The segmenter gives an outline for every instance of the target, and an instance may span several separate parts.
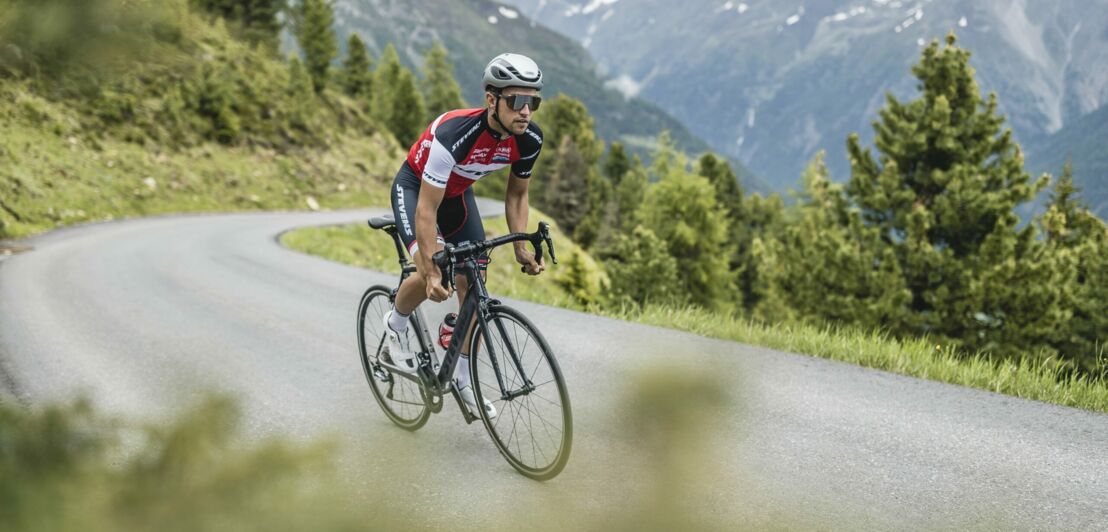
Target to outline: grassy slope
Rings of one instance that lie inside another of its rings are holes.
[[[489,283],[491,292],[510,297],[729,340],[842,361],[917,377],[988,390],[1009,395],[1108,413],[1108,386],[1104,382],[1065,376],[1054,366],[1007,362],[996,363],[984,356],[963,356],[949,346],[936,345],[925,339],[901,341],[876,332],[801,324],[768,325],[692,308],[649,307],[644,309],[617,309],[600,306],[584,307],[559,286],[557,282],[565,266],[553,266],[551,274],[530,278],[520,275],[509,252],[503,252],[490,266]],[[284,234],[282,241],[286,246],[333,260],[384,271],[397,271],[395,251],[390,240],[383,234],[375,238],[364,225],[303,229]],[[559,234],[555,238],[556,250],[564,263],[570,252],[569,240]],[[504,233],[506,223],[501,219],[485,222],[491,236]]]
[[[381,129],[362,110],[364,105],[330,91],[303,104],[307,118],[292,118],[287,108],[289,79],[287,64],[271,55],[231,38],[223,26],[186,13],[178,18],[180,38],[169,43],[148,38],[150,53],[132,51],[129,62],[104,78],[97,97],[60,89],[52,81],[24,81],[0,77],[0,239],[19,237],[74,223],[157,213],[273,209],[333,208],[385,203],[386,187],[403,152],[390,135],[375,132]],[[228,145],[212,141],[212,120],[198,112],[206,80],[214,77],[225,81],[240,130]]]
[[[227,147],[211,144],[171,151],[155,146],[143,146],[115,140],[90,141],[78,135],[55,134],[26,118],[7,121],[6,134],[0,138],[0,189],[4,191],[0,213],[0,237],[19,237],[74,223],[159,213],[272,209],[309,209],[308,198],[313,198],[321,208],[384,204],[387,189],[383,182],[395,166],[393,140],[380,136],[365,138],[352,137],[325,149],[282,154],[269,150]],[[10,119],[14,106],[33,106],[66,115],[65,107],[51,104],[9,85],[0,96],[7,103],[0,106]]]

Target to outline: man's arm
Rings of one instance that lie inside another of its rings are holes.
[[[441,301],[449,297],[449,290],[441,286],[442,279],[441,272],[434,264],[432,258],[439,248],[437,234],[437,212],[445,193],[445,188],[440,188],[425,181],[421,183],[416,210],[416,238],[418,249],[414,257],[416,264],[417,270],[427,282],[427,296],[434,301]]]
[[[526,232],[527,228],[529,215],[528,192],[529,179],[520,178],[511,172],[509,178],[505,203],[505,213],[509,232]],[[527,248],[527,242],[523,241],[513,242],[517,261],[525,266],[528,274],[536,275],[544,270],[544,261],[536,262],[533,252]]]

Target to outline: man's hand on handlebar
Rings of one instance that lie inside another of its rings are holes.
[[[545,270],[545,264],[541,257],[537,262],[535,256],[535,254],[521,246],[515,248],[516,261],[523,265],[522,271],[530,275],[537,275]]]
[[[428,298],[435,302],[440,302],[444,301],[450,297],[452,290],[449,286],[444,287],[442,274],[438,267],[434,267],[429,268],[425,275],[426,283],[426,294]]]

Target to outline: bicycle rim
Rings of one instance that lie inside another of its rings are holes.
[[[419,429],[425,424],[430,414],[418,384],[408,379],[394,375],[378,362],[387,359],[387,344],[384,337],[383,320],[384,314],[392,308],[389,289],[382,286],[374,286],[366,291],[359,306],[358,321],[358,336],[360,357],[367,381],[379,405],[389,419],[402,428],[412,431]],[[414,328],[409,326],[408,333],[411,341],[416,342]]]
[[[489,333],[474,335],[470,372],[478,404],[487,399],[497,409],[497,416],[491,419],[482,410],[481,418],[490,436],[500,452],[515,469],[527,477],[539,480],[547,480],[559,474],[568,460],[572,439],[572,417],[568,394],[557,360],[540,332],[521,314],[510,308],[498,307],[489,312],[487,323]],[[530,393],[508,398],[503,397],[500,385],[501,380],[509,392],[523,388],[528,380],[535,387]],[[512,350],[519,357],[519,367],[513,359]]]

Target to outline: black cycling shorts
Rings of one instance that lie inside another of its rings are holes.
[[[438,242],[459,245],[467,242],[485,240],[485,233],[472,188],[467,188],[463,194],[453,198],[444,198],[437,212]],[[391,202],[398,232],[409,254],[413,256],[418,248],[415,229],[417,204],[421,181],[405,160],[398,172],[391,189]],[[486,270],[489,259],[487,255],[477,259],[481,270]],[[464,266],[457,263],[458,268]]]

